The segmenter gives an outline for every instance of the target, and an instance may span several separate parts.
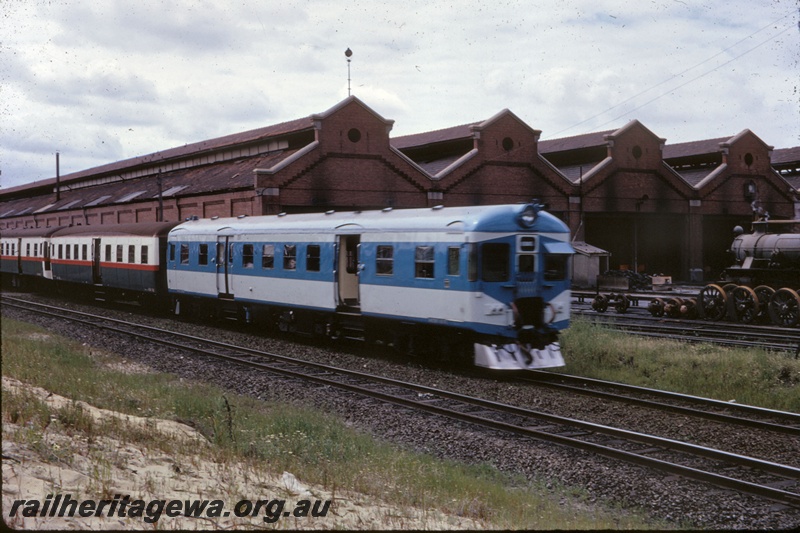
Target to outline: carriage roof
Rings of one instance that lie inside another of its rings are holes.
[[[185,222],[174,228],[169,235],[190,234],[214,235],[231,233],[240,234],[271,232],[276,233],[333,233],[408,232],[447,232],[451,233],[472,232],[514,232],[525,231],[555,233],[568,233],[568,227],[554,216],[544,211],[537,211],[535,220],[528,226],[520,221],[523,213],[530,213],[533,208],[530,204],[458,207],[439,207],[423,209],[387,209],[376,211],[332,212],[320,213],[227,218],[198,219]]]

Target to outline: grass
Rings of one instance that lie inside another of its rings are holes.
[[[763,349],[723,347],[704,343],[689,343],[651,339],[623,333],[577,318],[562,337],[562,347],[567,365],[563,371],[570,374],[655,388],[793,412],[800,412],[800,361],[791,355],[769,352]]]
[[[235,395],[208,385],[187,382],[169,374],[132,374],[113,370],[125,363],[119,357],[60,338],[27,324],[6,319],[2,321],[2,374],[74,400],[83,400],[97,407],[134,415],[178,420],[194,426],[211,442],[208,459],[225,464],[249,464],[267,468],[276,475],[289,470],[305,483],[318,484],[329,490],[353,490],[391,504],[438,510],[479,520],[489,528],[534,529],[663,529],[669,526],[632,511],[589,505],[582,490],[543,480],[531,481],[504,473],[487,464],[469,465],[443,460],[397,448],[347,427],[343,421],[316,411]],[[56,411],[38,399],[20,393],[3,395],[2,410],[3,424],[11,422],[25,429],[16,437],[41,448],[43,431],[55,420],[65,431],[80,433],[90,440],[99,435],[113,436],[126,443],[176,454],[197,454],[190,444],[119,424],[92,422],[74,405]],[[41,455],[55,461],[69,461],[69,450],[40,449]],[[99,462],[97,472],[108,472],[108,464]],[[103,487],[109,484],[108,476],[100,476]]]

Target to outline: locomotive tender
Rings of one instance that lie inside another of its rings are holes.
[[[702,289],[698,300],[700,313],[707,318],[720,319],[727,315],[733,320],[747,323],[768,318],[775,324],[789,327],[797,325],[800,321],[800,232],[800,220],[753,221],[753,231],[746,235],[742,228],[737,226],[731,248],[736,263],[725,270],[720,284],[711,284]]]
[[[215,315],[277,326],[281,330],[332,337],[356,336],[393,346],[405,352],[422,355],[472,356],[475,365],[501,369],[541,368],[564,365],[556,335],[570,324],[570,263],[572,252],[567,225],[534,204],[352,212],[222,218],[121,226],[88,226],[38,230],[50,244],[36,246],[36,255],[27,250],[29,236],[6,233],[2,236],[2,273],[23,276],[18,263],[37,264],[34,275],[62,286],[89,286],[128,295],[134,293],[168,304],[176,314]]]

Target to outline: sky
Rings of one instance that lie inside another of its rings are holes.
[[[0,189],[56,177],[55,152],[59,152],[61,175],[141,155],[325,112],[352,93],[385,119],[395,120],[392,137],[482,121],[507,108],[531,127],[542,131],[543,140],[616,129],[635,118],[668,143],[731,137],[748,128],[774,148],[800,147],[800,2],[796,0],[526,0],[390,0],[213,0],[2,0],[0,12]],[[347,48],[352,50],[348,83]]]

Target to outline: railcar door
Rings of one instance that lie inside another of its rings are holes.
[[[102,283],[101,258],[101,238],[95,238],[91,240],[93,244],[92,249],[92,280],[93,284],[98,285]]]
[[[229,299],[234,296],[230,292],[229,266],[232,260],[232,245],[228,236],[217,236],[216,253],[217,283],[218,297]]]
[[[338,239],[337,273],[336,278],[338,287],[337,291],[338,305],[341,307],[357,310],[360,306],[359,285],[359,274],[361,266],[359,262],[360,242],[360,235],[340,235]]]

